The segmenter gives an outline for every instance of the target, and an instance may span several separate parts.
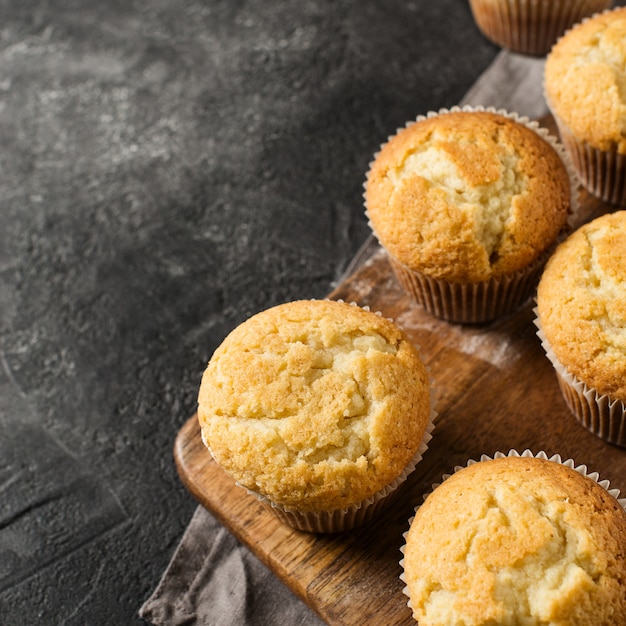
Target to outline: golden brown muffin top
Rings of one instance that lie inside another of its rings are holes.
[[[626,6],[602,13],[577,25],[565,34],[554,46],[547,58],[545,68],[545,90],[550,109],[569,129],[573,135],[600,150],[616,150],[622,154],[626,153]]]
[[[590,387],[613,398],[626,402],[626,211],[620,211],[598,218],[578,229],[561,244],[548,262],[538,287],[537,300],[537,312],[542,331],[559,361],[568,371]]]
[[[340,509],[369,498],[399,476],[419,449],[430,417],[430,379],[416,349],[402,330],[390,321],[370,311],[341,302],[324,300],[305,300],[279,305],[253,316],[232,331],[214,353],[203,376],[199,394],[199,419],[204,439],[218,463],[242,485],[287,508],[305,511]]]
[[[479,462],[458,471],[433,491],[418,510],[407,535],[404,562],[404,572],[415,617],[421,626],[489,626],[500,624],[535,626],[624,626],[626,622],[626,513],[615,498],[593,480],[557,462],[535,458],[507,457]]]
[[[571,182],[566,166],[550,143],[526,126],[504,115],[484,111],[453,111],[420,120],[401,130],[382,147],[368,173],[365,195],[366,208],[372,227],[382,246],[403,265],[435,278],[455,282],[479,282],[498,275],[509,274],[529,265],[551,246],[565,225],[570,207]]]

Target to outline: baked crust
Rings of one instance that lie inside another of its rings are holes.
[[[578,140],[585,141],[595,148],[605,151],[615,150],[626,155],[626,6],[601,13],[575,26],[557,42],[546,59],[545,72],[545,90],[550,109]]]
[[[203,437],[216,460],[237,482],[286,508],[302,511],[325,511],[343,508],[367,499],[396,479],[417,453],[430,417],[430,395],[429,378],[417,350],[402,330],[384,317],[350,304],[326,300],[304,300],[279,305],[255,315],[235,329],[216,350],[204,374],[200,388],[198,414]]]
[[[460,625],[524,624],[528,626],[624,626],[626,620],[626,513],[614,497],[596,482],[557,462],[535,458],[507,457],[480,462],[458,471],[435,489],[418,511],[407,535],[404,562],[405,576],[415,617],[421,626]]]
[[[366,181],[365,202],[371,225],[380,242],[395,259],[407,267],[436,279],[458,282],[480,282],[496,276],[512,273],[529,265],[551,246],[565,225],[570,207],[571,184],[567,168],[553,147],[535,132],[523,124],[506,116],[486,111],[453,111],[420,120],[401,130],[383,146],[373,162]]]
[[[537,312],[542,331],[560,363],[573,375],[602,394],[626,403],[626,211],[619,211],[600,217],[581,227],[559,246],[547,264],[538,287],[537,298]]]

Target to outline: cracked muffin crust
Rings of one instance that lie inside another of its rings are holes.
[[[571,374],[599,393],[626,402],[626,211],[619,211],[600,217],[581,227],[559,246],[547,264],[539,284],[537,294],[537,315],[541,331],[560,364]]]
[[[484,626],[490,625],[561,626],[624,626],[626,622],[626,513],[617,500],[595,481],[558,462],[540,458],[513,456],[478,462],[456,472],[433,491],[417,511],[406,537],[404,575],[414,616],[421,626]]]
[[[571,183],[567,168],[552,145],[532,129],[512,118],[495,112],[458,110],[447,112],[421,119],[401,130],[384,145],[376,156],[367,177],[365,192],[366,209],[372,228],[383,247],[402,265],[433,278],[458,283],[474,283],[517,271],[528,266],[550,248],[565,225],[570,207]]]
[[[553,48],[547,58],[545,68],[545,90],[549,106],[554,115],[578,138],[601,150],[617,149],[619,153],[626,154],[626,6],[601,13],[577,25],[565,34]]]
[[[369,498],[400,476],[420,448],[430,417],[430,380],[416,348],[401,329],[381,316],[356,306],[329,300],[305,300],[286,303],[261,312],[234,329],[214,353],[203,376],[199,394],[198,414],[204,440],[218,464],[243,486],[285,508],[300,511],[329,511],[345,508]]]

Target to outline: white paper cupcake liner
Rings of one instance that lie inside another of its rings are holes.
[[[573,228],[579,219],[578,187],[579,181],[569,154],[557,138],[537,122],[516,113],[492,107],[472,106],[468,105],[461,107],[444,108],[421,115],[401,128],[397,128],[396,134],[422,120],[456,112],[488,112],[504,116],[524,125],[535,132],[553,148],[565,165],[570,180],[570,213],[563,231],[552,246],[526,267],[506,275],[497,276],[485,281],[473,283],[460,283],[437,279],[407,267],[387,251],[394,273],[402,286],[413,299],[427,311],[435,316],[448,321],[468,324],[488,322],[517,309],[530,299],[540,277],[544,265],[558,241]],[[369,215],[366,195],[368,175],[364,187],[365,212],[369,226],[382,248],[387,249],[378,236]],[[380,149],[369,164],[370,170],[378,156]],[[387,142],[392,139],[393,135],[388,137]]]
[[[511,274],[493,277],[486,281],[474,283],[455,283],[434,279],[405,266],[388,253],[391,266],[399,282],[418,304],[434,316],[452,322],[470,324],[488,322],[512,312],[531,299],[546,262],[554,248],[553,246],[527,267]]]
[[[235,484],[257,499],[285,524],[302,531],[314,533],[336,533],[341,532],[364,525],[381,512],[389,502],[393,494],[407,479],[414,470],[427,450],[434,430],[437,413],[435,409],[435,391],[434,382],[429,370],[422,359],[428,373],[430,386],[430,413],[423,437],[415,454],[396,479],[382,488],[370,497],[347,507],[326,511],[301,511],[283,506],[274,502],[268,497],[248,488],[236,480]],[[202,440],[215,462],[219,465],[219,461],[213,453],[201,429]],[[351,306],[355,306],[367,311],[371,311],[370,307],[366,305],[361,306],[354,302],[346,302]],[[382,316],[381,311],[373,311],[375,315]],[[393,319],[388,318],[390,322],[395,323]],[[341,298],[337,302],[345,302]]]
[[[529,448],[520,453],[512,448],[507,454],[498,451],[492,456],[482,454],[479,460],[469,459],[465,466],[455,466],[453,472],[455,473],[474,464],[499,458],[511,457],[534,458],[546,460],[560,464],[576,471],[580,474],[592,480],[606,490],[611,496],[615,498],[621,507],[626,511],[626,498],[620,498],[620,490],[615,488],[610,488],[610,482],[605,479],[601,480],[598,472],[589,472],[587,465],[576,465],[573,459],[562,460],[562,457],[558,454],[549,456],[543,451],[534,454]],[[404,571],[404,556],[408,531],[416,515],[412,515],[408,521],[408,529],[402,534],[406,542],[399,548],[402,556],[399,562],[402,572],[399,577],[403,585],[403,592],[407,599],[407,606],[412,610],[413,608],[411,602],[408,588]],[[438,487],[453,474],[444,474],[441,482],[432,484],[432,490],[423,495],[424,501]],[[416,513],[421,505],[419,503],[415,508]]]
[[[591,194],[614,206],[626,207],[626,154],[621,154],[615,150],[601,150],[592,146],[584,141],[577,139],[565,124],[553,111],[552,113],[558,127],[562,142],[569,153],[581,183]]]
[[[470,5],[475,22],[483,34],[497,45],[522,54],[541,56],[546,55],[560,35],[567,29],[584,18],[611,5],[612,0],[552,0],[548,2],[533,0],[504,0],[497,2],[490,0],[470,0]]]
[[[537,328],[537,333],[547,357],[552,364],[554,368],[562,395],[571,413],[585,428],[603,440],[621,447],[626,447],[626,407],[620,399],[612,399],[605,394],[601,394],[569,372],[560,362],[542,330],[536,307],[534,322]]]

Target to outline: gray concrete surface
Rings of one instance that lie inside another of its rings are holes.
[[[0,561],[0,625],[141,624],[136,612],[158,581],[197,504],[178,481],[171,450],[178,429],[195,410],[197,388],[207,360],[228,331],[250,314],[282,301],[326,295],[369,233],[360,195],[368,163],[384,138],[417,114],[456,104],[498,51],[474,27],[466,1],[187,1],[143,0],[82,1],[6,0],[0,2]]]

